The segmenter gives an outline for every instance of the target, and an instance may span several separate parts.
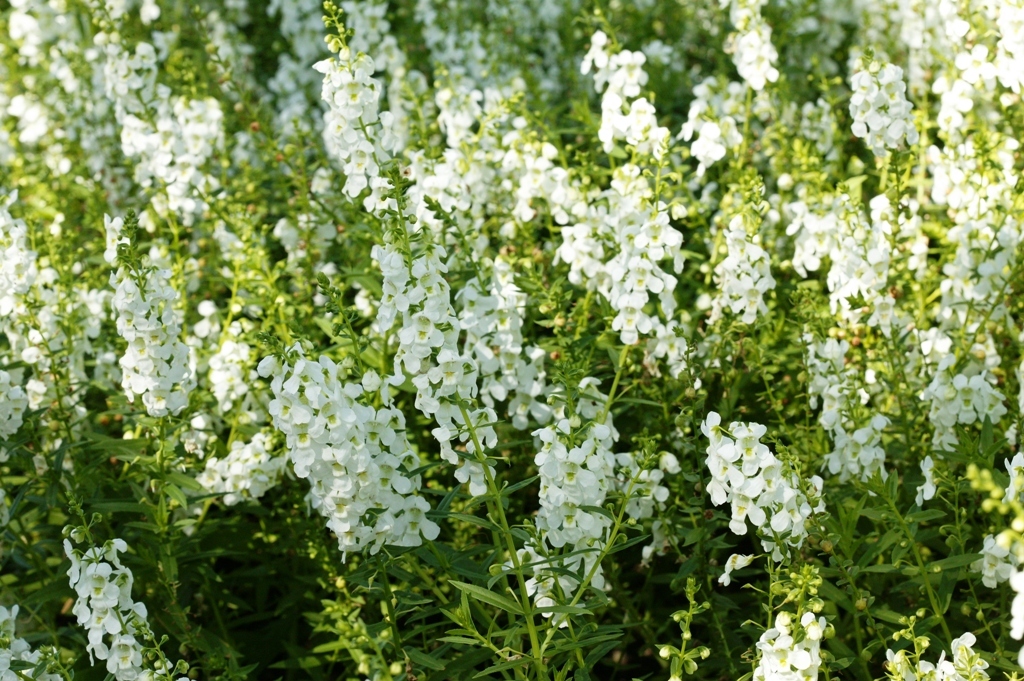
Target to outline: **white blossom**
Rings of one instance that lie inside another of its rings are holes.
[[[906,86],[901,68],[890,63],[883,63],[873,60],[865,64],[862,59],[857,65],[850,84],[852,92],[850,103],[850,113],[854,120],[852,130],[857,137],[864,138],[868,146],[877,157],[885,156],[887,150],[899,148],[904,142],[908,145],[915,145],[919,138],[912,116],[912,104],[905,98]]]

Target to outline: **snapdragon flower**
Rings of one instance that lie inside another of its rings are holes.
[[[909,146],[917,143],[919,135],[913,121],[911,103],[905,98],[906,86],[901,68],[890,63],[881,63],[875,60],[866,62],[862,58],[856,65],[850,84],[853,92],[850,103],[850,113],[854,120],[852,130],[857,137],[864,138],[868,146],[877,157],[885,157],[887,150],[899,148],[904,142]]]
[[[913,650],[887,651],[887,674],[889,678],[898,681],[909,679],[935,679],[935,681],[986,681],[990,678],[986,670],[989,666],[973,648],[977,641],[975,636],[968,632],[952,641],[950,647],[952,654],[948,659],[944,650],[936,662],[912,657]]]
[[[1024,83],[1024,0],[1002,0],[997,4],[998,10],[997,24],[1000,30],[994,63],[997,78],[1003,86],[1019,94]]]
[[[761,655],[753,675],[754,681],[787,681],[791,679],[816,680],[822,660],[820,650],[821,639],[827,626],[825,617],[816,617],[813,612],[805,612],[797,623],[793,621],[793,616],[787,612],[781,612],[776,615],[774,626],[763,633],[756,646]]]
[[[583,510],[581,506],[601,507],[612,484],[615,473],[615,457],[611,450],[619,436],[610,416],[604,412],[605,397],[596,388],[597,380],[585,377],[580,383],[577,420],[584,417],[589,423],[576,435],[569,419],[564,417],[553,424],[532,433],[540,445],[535,460],[540,476],[540,509],[536,525],[550,546],[557,548],[568,545],[583,549],[602,539],[610,525],[610,519],[599,513]]]
[[[730,36],[725,51],[733,53],[733,60],[739,74],[754,91],[762,91],[769,82],[773,83],[778,80],[779,72],[775,65],[779,56],[772,42],[772,30],[763,17],[761,9],[767,4],[767,0],[720,0],[722,7],[729,6],[730,20],[736,31]]]
[[[1018,569],[1010,575],[1009,582],[1014,595],[1011,605],[1010,634],[1011,638],[1018,640],[1024,639],[1024,569]],[[1018,666],[1024,666],[1024,647],[1022,647],[1018,655]]]
[[[289,458],[297,477],[310,481],[309,504],[322,515],[337,538],[342,554],[367,550],[376,554],[383,545],[415,546],[438,537],[439,527],[424,515],[431,507],[419,494],[421,478],[411,473],[419,466],[419,459],[405,435],[405,415],[391,405],[387,392],[381,392],[383,406],[372,407],[373,395],[385,387],[377,374],[368,371],[357,381],[344,379],[344,369],[324,355],[316,361],[305,360],[301,347],[297,344],[289,350],[294,363],[283,364],[274,356],[265,357],[258,366],[259,375],[270,379],[273,396],[269,409],[275,427],[285,435]]]
[[[868,480],[877,472],[886,478],[886,472],[884,468],[885,452],[881,444],[882,432],[891,423],[888,418],[880,414],[874,414],[865,426],[848,433],[840,422],[832,430],[835,447],[825,458],[824,465],[832,475],[839,475],[839,480],[844,482],[852,477]]]
[[[732,515],[729,528],[736,534],[747,534],[747,519],[756,527],[763,547],[777,563],[785,559],[784,546],[799,547],[807,536],[806,522],[813,513],[820,513],[825,509],[821,495],[823,482],[819,476],[812,476],[806,483],[813,496],[809,498],[801,489],[799,476],[773,454],[759,439],[768,431],[764,425],[733,422],[727,430],[721,427],[721,416],[711,411],[701,425],[702,432],[709,440],[706,463],[712,479],[706,488],[714,505],[730,504]]]
[[[133,600],[131,591],[134,581],[132,571],[121,563],[119,554],[127,552],[127,545],[121,538],[108,541],[102,547],[93,546],[83,552],[73,546],[71,540],[64,539],[65,554],[71,563],[68,573],[71,588],[78,594],[72,610],[80,626],[86,627],[88,642],[86,649],[94,663],[94,658],[106,662],[106,670],[118,681],[135,681],[142,677],[170,681],[174,670],[168,668],[162,654],[153,669],[147,669],[144,663],[143,652],[156,648],[154,636],[149,626],[147,609],[144,603]]]
[[[254,377],[251,370],[252,360],[252,352],[250,346],[241,338],[242,324],[235,320],[227,330],[226,336],[219,348],[208,360],[209,369],[208,382],[222,414],[228,414],[233,408],[241,403],[250,392],[250,379]]]
[[[1007,547],[1002,545],[994,535],[990,534],[984,538],[983,546],[980,552],[982,557],[970,565],[970,571],[980,573],[982,577],[982,583],[989,588],[996,588],[1000,583],[1008,581],[1018,564],[1017,556]]]
[[[10,315],[15,308],[18,296],[22,296],[28,292],[37,277],[36,253],[29,248],[27,237],[27,226],[23,220],[14,218],[9,211],[10,207],[17,199],[17,191],[6,196],[0,195],[0,318]]]
[[[0,369],[0,439],[7,440],[16,433],[22,425],[24,413],[29,406],[27,394],[22,386],[14,383],[9,372]],[[6,451],[0,446],[0,461],[6,461],[7,455]]]
[[[958,443],[954,427],[959,424],[968,425],[981,422],[987,418],[996,424],[1007,412],[1004,395],[995,387],[995,378],[986,368],[972,375],[953,372],[956,357],[949,355],[942,360],[930,383],[921,393],[921,398],[930,403],[929,419],[934,427],[933,444],[940,449],[950,449]]]
[[[691,155],[698,160],[697,176],[702,179],[709,168],[742,143],[741,123],[745,117],[742,104],[744,87],[742,83],[733,82],[723,83],[717,76],[709,76],[693,88],[694,99],[688,111],[687,121],[681,126],[677,139],[692,141],[690,149]]]
[[[712,321],[718,320],[726,309],[738,316],[744,324],[753,324],[758,317],[767,314],[768,309],[763,296],[775,288],[776,283],[770,269],[770,260],[767,253],[760,245],[758,235],[750,236],[746,224],[747,219],[742,215],[736,215],[730,220],[725,236],[727,256],[715,266],[715,277],[719,292],[712,305]]]
[[[222,459],[215,457],[207,458],[205,470],[195,479],[207,492],[223,494],[223,502],[230,507],[247,499],[259,499],[278,484],[283,476],[286,462],[285,457],[273,456],[270,452],[270,439],[266,433],[256,433],[248,443],[238,439],[232,442],[228,454]]]
[[[19,606],[15,604],[9,608],[0,606],[0,678],[4,681],[17,681],[24,678],[32,679],[36,681],[61,681],[62,677],[55,673],[36,673],[35,667],[43,661],[43,652],[39,650],[33,650],[31,645],[25,639],[16,637],[16,621],[19,611]]]
[[[123,386],[130,403],[140,396],[149,416],[159,417],[180,413],[188,404],[189,395],[195,384],[190,366],[188,347],[180,340],[181,326],[178,312],[173,308],[180,295],[170,282],[171,270],[145,265],[142,272],[133,272],[121,263],[109,279],[115,291],[111,304],[117,316],[117,332],[128,344],[120,362]],[[108,215],[105,220],[108,239],[107,262],[115,265],[116,251],[109,244],[117,245],[125,239],[121,236],[124,225],[123,218],[110,219]]]
[[[617,140],[624,140],[642,154],[648,154],[660,160],[667,150],[669,131],[658,124],[654,107],[646,98],[639,97],[642,88],[647,82],[648,76],[643,67],[646,61],[645,53],[626,50],[610,53],[607,49],[609,42],[607,35],[602,31],[598,31],[591,37],[591,47],[581,64],[581,74],[588,75],[593,67],[595,86],[602,95],[602,118],[598,136],[606,152],[610,152]]]
[[[379,107],[382,85],[373,75],[375,68],[373,59],[364,53],[354,54],[348,46],[342,45],[334,57],[317,62],[313,68],[324,74],[322,98],[329,106],[324,115],[324,140],[329,152],[342,163],[346,178],[344,192],[353,199],[360,195],[380,173],[380,165],[390,159],[397,140],[392,133],[393,115],[389,112],[380,112]]]
[[[1018,452],[1009,460],[1005,461],[1005,465],[1009,479],[1009,483],[1005,491],[1005,498],[1008,502],[1012,500],[1020,501],[1024,501],[1024,453]]]
[[[937,491],[936,482],[934,475],[934,461],[930,455],[924,458],[920,464],[920,468],[925,481],[917,488],[915,502],[919,507],[923,507],[923,502],[933,499]]]
[[[724,586],[728,586],[731,582],[732,578],[732,572],[743,568],[751,564],[755,558],[755,555],[732,554],[725,562],[723,574],[717,579],[718,583]]]
[[[153,197],[152,207],[160,214],[173,213],[180,216],[185,225],[190,226],[207,206],[201,195],[212,192],[220,186],[217,179],[206,167],[215,154],[223,148],[223,114],[218,100],[212,97],[191,100],[174,94],[170,88],[157,82],[157,52],[152,44],[140,41],[131,52],[116,34],[103,34],[104,62],[103,66],[106,94],[112,100],[120,134],[121,147],[124,154],[135,162],[134,175],[139,186],[157,188],[160,193]]]

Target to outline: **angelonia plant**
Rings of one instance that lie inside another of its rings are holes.
[[[465,681],[683,681],[977,681],[1024,678],[1024,188],[1024,0],[333,0],[0,0],[0,681]]]

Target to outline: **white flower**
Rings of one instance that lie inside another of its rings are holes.
[[[734,422],[725,430],[717,413],[710,412],[700,428],[709,441],[706,463],[712,479],[706,488],[715,506],[730,503],[732,515],[730,529],[737,534],[745,534],[748,519],[756,527],[763,547],[777,563],[784,559],[783,545],[800,547],[807,535],[806,522],[811,515],[824,509],[821,493],[823,481],[817,476],[811,477],[808,483],[816,498],[809,499],[802,491],[796,474],[774,456],[760,440],[767,430],[763,425]]]
[[[731,220],[725,234],[728,255],[715,267],[714,274],[719,290],[718,296],[714,299],[712,309],[712,321],[718,319],[726,308],[738,316],[743,323],[752,324],[759,315],[767,314],[768,308],[764,300],[764,294],[774,289],[776,283],[771,273],[768,254],[760,245],[758,236],[749,236],[743,215],[736,215]]]
[[[1017,640],[1024,638],[1024,569],[1019,569],[1011,574],[1009,579],[1010,586],[1014,593],[1014,597],[1011,606],[1010,636]]]
[[[805,612],[798,623],[794,623],[789,613],[781,612],[776,616],[774,627],[764,632],[756,645],[761,657],[753,674],[754,681],[785,681],[789,679],[816,680],[821,662],[820,645],[822,634],[827,625],[825,617],[817,617],[811,612]],[[801,629],[804,636],[797,636]]]
[[[122,265],[111,275],[110,282],[115,289],[111,304],[115,314],[118,334],[128,343],[125,353],[119,362],[123,373],[122,384],[130,403],[140,396],[149,416],[158,417],[180,413],[188,404],[189,394],[194,385],[188,347],[180,340],[181,326],[178,312],[173,308],[180,294],[170,284],[171,271],[157,267],[144,267],[141,279],[143,289],[139,289],[139,279]],[[124,226],[118,220],[107,220],[108,233]],[[121,240],[118,233],[107,242]]]
[[[64,539],[65,554],[72,561],[68,573],[70,586],[78,595],[71,612],[77,617],[78,624],[86,628],[88,641],[86,649],[92,659],[106,660],[106,669],[118,681],[136,681],[142,678],[149,678],[155,681],[171,681],[168,669],[147,669],[143,657],[143,640],[151,647],[155,644],[155,638],[149,627],[145,604],[134,601],[131,594],[134,579],[131,570],[121,564],[119,554],[127,551],[127,544],[119,539],[108,541],[101,547],[92,547],[83,552],[73,547],[70,539]]]
[[[381,83],[371,75],[376,71],[373,59],[364,53],[355,54],[347,47],[343,47],[336,56],[317,62],[313,68],[324,74],[321,97],[329,106],[324,115],[324,138],[328,151],[342,164],[347,179],[344,188],[345,193],[352,198],[359,196],[379,174],[380,164],[390,159],[396,140],[392,132],[394,121],[392,113],[379,111],[379,101],[382,89]]]
[[[286,461],[285,457],[273,457],[268,451],[269,437],[263,433],[257,433],[248,443],[238,439],[232,442],[228,455],[222,459],[214,457],[207,459],[205,471],[197,477],[197,482],[210,492],[224,494],[223,501],[228,506],[234,505],[245,499],[259,499],[268,491],[278,484],[283,474]]]
[[[1018,562],[1015,555],[1010,553],[1009,549],[1001,545],[995,536],[990,534],[985,537],[983,547],[981,551],[982,557],[970,565],[971,572],[981,573],[983,584],[989,588],[995,588],[1001,583],[1009,580]]]
[[[731,573],[747,566],[754,560],[755,556],[751,555],[733,554],[727,560],[724,567],[724,573],[719,577],[718,582],[724,586],[728,586],[731,582]]]
[[[0,369],[0,440],[5,440],[10,438],[16,433],[23,423],[23,415],[29,405],[28,397],[22,386],[13,383],[11,375],[6,371]],[[0,462],[6,461],[6,455],[0,447]]]
[[[882,64],[875,61],[865,64],[859,59],[850,84],[851,88],[850,113],[854,120],[852,128],[854,135],[865,139],[868,146],[877,157],[885,156],[887,149],[897,149],[905,142],[909,145],[917,144],[919,136],[912,119],[912,106],[905,97],[906,87],[901,68],[890,63]]]
[[[933,471],[934,467],[934,461],[930,455],[925,457],[920,464],[921,471],[924,477],[924,481],[917,489],[915,502],[919,507],[923,507],[923,503],[934,498],[937,490]]]
[[[16,622],[19,611],[19,605],[14,605],[9,608],[0,607],[0,680],[5,681],[18,681],[23,678],[28,678],[37,681],[60,681],[61,676],[54,673],[46,673],[38,674],[34,673],[34,667],[42,661],[42,651],[34,650],[25,639],[16,637]],[[29,663],[17,672],[11,669],[13,663]]]
[[[274,398],[268,407],[275,427],[285,435],[287,451],[296,475],[310,482],[310,504],[324,517],[337,538],[343,554],[367,550],[375,554],[383,545],[414,546],[436,537],[440,528],[423,514],[430,507],[423,501],[411,501],[420,491],[421,477],[410,474],[420,463],[405,434],[405,416],[385,399],[379,408],[373,406],[373,393],[366,392],[363,384],[374,380],[344,381],[343,369],[324,355],[316,362],[305,359],[298,343],[289,351],[297,358],[293,365],[280,366],[278,362],[260,362],[261,371],[272,376],[271,388]],[[281,473],[281,461],[269,456],[264,438],[256,438],[246,446],[236,442],[227,459],[212,461],[200,482],[216,491],[226,491],[225,504],[236,503],[243,496],[258,498],[277,482]],[[372,522],[374,509],[385,509]],[[389,389],[377,379],[382,392]]]
[[[754,91],[762,91],[768,82],[776,82],[780,74],[775,66],[778,55],[771,41],[773,31],[761,14],[762,7],[766,4],[766,0],[723,0],[722,5],[730,5],[730,20],[737,31],[730,36],[726,49],[733,53],[733,60],[740,75]]]

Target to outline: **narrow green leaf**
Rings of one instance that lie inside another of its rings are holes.
[[[466,595],[473,595],[476,599],[494,606],[507,612],[522,616],[524,614],[522,609],[518,603],[506,596],[488,590],[481,587],[463,582],[453,580],[448,583],[453,585]]]
[[[443,662],[432,655],[414,648],[409,647],[405,647],[404,651],[411,661],[415,664],[433,670],[442,670],[446,667]],[[403,633],[403,639],[406,637]]]

